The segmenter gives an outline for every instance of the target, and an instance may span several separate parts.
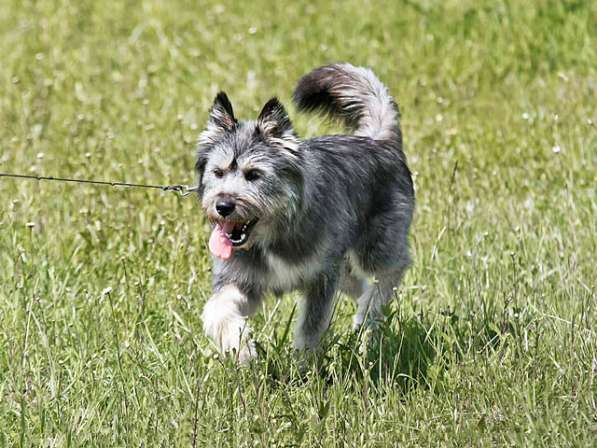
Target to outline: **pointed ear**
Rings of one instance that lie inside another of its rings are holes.
[[[258,117],[257,121],[258,129],[266,136],[277,138],[294,135],[292,124],[284,107],[277,98],[273,97],[264,106]]]
[[[232,106],[225,92],[219,92],[215,98],[212,106],[210,110],[206,128],[199,136],[198,141],[200,145],[205,145],[216,142],[225,133],[234,129],[237,124],[237,120],[235,119]]]
[[[225,92],[221,91],[217,95],[214,100],[214,102],[210,111],[209,116],[208,126],[211,125],[227,130],[232,130],[237,123],[234,114],[232,106]]]

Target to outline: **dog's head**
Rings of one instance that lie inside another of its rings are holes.
[[[266,103],[255,121],[238,121],[234,116],[232,105],[225,93],[221,92],[215,98],[205,130],[200,134],[196,167],[201,203],[210,221],[215,224],[215,231],[229,248],[247,248],[256,241],[270,237],[272,232],[291,216],[298,204],[302,189],[301,155],[299,151],[299,143],[285,109],[277,99],[273,98]]]

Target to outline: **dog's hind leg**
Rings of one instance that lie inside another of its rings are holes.
[[[386,206],[386,211],[377,214],[368,221],[367,231],[363,234],[354,250],[354,255],[350,259],[356,266],[358,271],[373,277],[373,281],[357,301],[357,310],[353,319],[353,328],[357,329],[363,324],[370,324],[374,326],[383,320],[383,307],[396,295],[397,289],[411,261],[409,253],[408,231],[412,217],[413,204],[401,192],[390,191],[386,197],[380,199]]]
[[[355,273],[349,263],[346,263],[344,271],[339,281],[338,289],[350,297],[355,300],[361,296],[366,289],[368,285],[367,279],[361,277]]]
[[[364,323],[369,326],[374,326],[384,320],[383,307],[396,295],[396,291],[405,272],[408,266],[407,263],[376,272],[374,280],[357,300],[357,310],[353,318],[353,329],[359,329]]]
[[[337,272],[328,272],[321,275],[315,280],[306,286],[305,291],[305,295],[295,330],[294,348],[302,350],[311,348],[315,348],[329,325],[332,315],[337,282]]]
[[[247,318],[254,313],[261,300],[261,294],[257,297],[251,297],[235,285],[230,284],[218,289],[205,305],[202,314],[203,327],[206,335],[212,339],[222,353],[235,351],[239,362],[245,363],[257,355],[251,338]]]

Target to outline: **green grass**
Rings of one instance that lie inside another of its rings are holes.
[[[597,152],[597,3],[589,1],[450,1],[302,2],[29,1],[0,1],[0,171],[157,183],[193,183],[194,143],[217,89],[227,90],[240,117],[252,117],[269,97],[277,94],[288,106],[295,81],[313,67],[333,60],[371,66],[401,103],[406,152],[416,179],[418,202],[412,237],[414,262],[390,311],[388,323],[363,353],[358,348],[364,342],[349,332],[353,304],[343,299],[319,359],[308,365],[294,358],[286,331],[297,296],[269,300],[253,325],[263,355],[246,370],[217,355],[201,332],[200,311],[209,294],[209,266],[206,248],[207,225],[196,201],[157,191],[86,187],[43,182],[0,180],[0,446],[190,446],[493,446],[595,446],[597,435],[597,210],[595,191]],[[300,135],[309,136],[333,129],[315,117],[299,116],[289,107]]]

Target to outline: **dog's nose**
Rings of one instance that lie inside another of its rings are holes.
[[[229,199],[222,199],[217,201],[215,207],[217,212],[223,217],[225,217],[229,215],[234,211],[235,207],[235,203],[233,200]]]

